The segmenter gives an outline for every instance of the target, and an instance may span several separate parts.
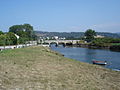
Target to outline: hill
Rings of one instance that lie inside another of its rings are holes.
[[[38,36],[51,37],[55,36],[64,37],[66,38],[71,37],[78,38],[84,36],[84,33],[82,32],[76,32],[78,33],[74,32],[47,32],[35,31],[35,34]]]
[[[60,37],[71,38],[71,37],[75,38],[79,38],[84,36],[84,32],[45,32],[39,31],[35,31],[35,33],[37,36],[48,37],[59,36]],[[115,33],[101,32],[97,32],[98,35],[102,35],[107,37],[120,38],[120,34],[119,33]]]
[[[99,66],[84,63],[70,59],[64,57],[60,54],[52,51],[48,48],[44,47],[40,47],[34,46],[35,47],[21,48],[22,49],[7,50],[0,52],[0,90],[120,90],[120,72],[112,71]]]

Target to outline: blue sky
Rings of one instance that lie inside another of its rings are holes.
[[[28,23],[35,27],[33,28],[38,31],[48,31],[71,32],[83,32],[90,28],[100,32],[120,32],[120,0],[0,0],[0,30],[4,31],[8,31],[9,27],[13,25]]]

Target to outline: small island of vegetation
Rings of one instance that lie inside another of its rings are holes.
[[[80,40],[84,40],[88,42],[86,43],[82,43],[83,44],[85,44],[81,46],[86,46],[89,48],[94,48],[101,49],[99,48],[105,49],[109,49],[115,51],[120,51],[120,38],[115,38],[102,36],[98,36],[96,32],[94,31],[96,30],[89,29],[84,33],[85,37]],[[81,43],[81,42],[78,42],[78,46],[80,44],[81,45]]]

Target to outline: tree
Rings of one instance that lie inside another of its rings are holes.
[[[4,34],[1,30],[0,32],[0,35]]]
[[[94,30],[90,29],[88,29],[85,33],[84,35],[86,36],[85,40],[88,42],[92,42],[90,41],[94,40],[94,35],[95,37],[96,33]]]
[[[6,35],[4,34],[2,35],[0,35],[0,46],[5,46],[6,44]]]
[[[21,25],[14,25],[9,28],[9,32],[13,32],[13,33],[17,34],[18,31],[23,31],[23,26]]]
[[[24,24],[23,26],[24,30],[29,38],[31,40],[33,37],[33,26],[32,26],[29,24]]]
[[[6,44],[6,36],[1,30],[0,32],[0,46],[5,46]]]
[[[29,24],[24,24],[22,25],[14,25],[9,28],[9,32],[12,32],[20,36],[20,41],[21,43],[29,40],[34,40],[36,37],[33,30],[35,30],[32,28],[34,27]]]
[[[17,43],[17,38],[14,33],[10,32],[9,31],[6,35],[6,45],[16,45]]]

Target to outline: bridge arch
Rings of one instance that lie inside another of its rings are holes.
[[[58,46],[58,42],[50,42],[49,45],[50,46],[53,44],[55,44],[56,48]]]
[[[66,43],[64,42],[58,42],[58,45],[63,45],[64,48],[66,45]]]
[[[64,46],[68,45],[68,46],[72,45],[71,46],[75,44],[79,41],[81,40],[46,40],[43,42],[49,43],[49,45],[53,44],[57,44],[55,45],[57,46],[61,44]]]

